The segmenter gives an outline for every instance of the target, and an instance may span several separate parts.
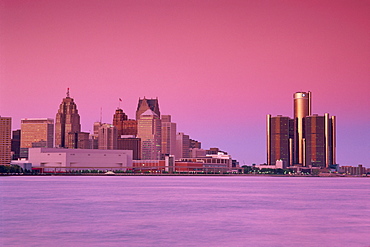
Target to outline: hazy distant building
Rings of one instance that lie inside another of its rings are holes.
[[[143,113],[147,111],[149,109],[152,111],[160,118],[160,112],[158,99],[146,99],[145,97],[142,99],[139,98],[139,100],[138,105],[136,113],[136,120],[138,120],[142,114]]]
[[[80,117],[78,113],[77,107],[73,99],[69,94],[69,90],[68,88],[66,99],[65,97],[59,107],[58,111],[56,115],[55,128],[55,147],[67,147],[67,142],[69,133],[74,133],[81,132]]]
[[[206,156],[207,153],[206,150],[199,148],[190,148],[190,158],[202,157]]]
[[[181,133],[177,133],[176,138],[176,152],[175,156],[176,160],[180,159],[181,158],[189,158],[190,156],[190,140],[189,135],[184,135],[186,134],[179,132]]]
[[[156,160],[161,158],[161,121],[158,115],[150,109],[148,109],[140,115],[138,121],[138,133],[137,137],[141,139],[141,149],[142,155],[141,160]]]
[[[103,125],[99,128],[98,137],[98,149],[117,149],[117,141],[118,137],[117,130],[115,126],[111,124],[101,124]]]
[[[196,148],[200,149],[201,147],[201,142],[191,139],[189,140],[190,142],[190,148]]]
[[[20,156],[22,158],[28,158],[28,149],[34,147],[43,147],[52,148],[54,144],[54,120],[49,118],[26,118],[21,120],[21,133]]]
[[[11,158],[11,118],[9,117],[1,117],[0,115],[0,165],[6,165],[10,164]]]
[[[176,123],[171,122],[171,116],[169,115],[163,115],[161,116],[162,140],[162,144],[161,142],[162,148],[162,154],[173,155],[175,155],[176,149],[176,127],[177,129]]]
[[[331,117],[326,113],[324,116],[312,115],[311,102],[311,92],[298,92],[294,94],[294,118],[280,116],[274,117],[267,115],[267,165],[274,165],[277,160],[282,161],[284,166],[288,165],[291,166],[302,166],[327,168],[336,163],[336,139],[335,116]]]
[[[20,129],[12,131],[11,148],[12,156],[12,160],[18,160],[20,157],[20,150],[21,134],[21,130]]]

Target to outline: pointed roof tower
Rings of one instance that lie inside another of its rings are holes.
[[[146,99],[145,97],[142,99],[139,98],[139,100],[138,105],[136,113],[136,119],[137,121],[140,117],[140,115],[149,109],[153,111],[159,118],[160,116],[160,112],[159,107],[158,98],[154,99]]]

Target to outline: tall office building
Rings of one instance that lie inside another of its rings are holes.
[[[117,130],[118,136],[124,135],[124,121],[128,120],[128,118],[126,114],[124,113],[122,109],[118,108],[117,110],[116,108],[115,114],[113,116],[113,124],[116,128]]]
[[[293,122],[290,118],[279,115],[275,117],[271,117],[271,115],[267,115],[267,164],[271,165],[275,165],[277,160],[282,160],[284,166],[292,165],[293,155]]]
[[[77,107],[73,99],[69,94],[69,90],[68,88],[66,99],[65,97],[59,107],[58,111],[56,115],[55,128],[55,147],[67,147],[67,142],[69,133],[81,132],[80,117],[78,113]]]
[[[1,117],[0,115],[0,165],[9,165],[11,160],[11,118],[9,117]]]
[[[118,150],[132,150],[133,152],[133,160],[140,160],[141,158],[141,139],[134,136],[127,135],[125,136],[121,136],[121,138],[118,138],[117,147]]]
[[[303,166],[322,167],[328,168],[330,165],[335,164],[335,117],[329,117],[329,114],[326,113],[323,117],[316,114],[305,118],[305,135],[304,142],[305,158]]]
[[[185,134],[181,132],[176,134],[176,150],[175,159],[177,160],[183,158],[189,158],[190,156],[190,140],[189,135],[185,135]]]
[[[101,124],[103,125],[99,128],[98,139],[98,149],[113,149],[113,150],[117,149],[117,141],[118,137],[117,133],[117,129],[114,125],[108,124]]]
[[[139,100],[138,105],[136,113],[136,120],[138,120],[140,118],[141,114],[145,112],[149,109],[152,111],[160,118],[160,116],[159,103],[157,98],[155,99],[146,99],[145,97],[142,99],[139,98]]]
[[[294,141],[295,139],[294,148],[294,164],[303,164],[304,160],[304,156],[303,141],[305,134],[304,122],[304,118],[311,115],[311,92],[309,91],[308,93],[304,92],[298,92],[294,94],[294,119],[295,123],[294,128]]]
[[[327,168],[336,163],[336,121],[334,116],[330,117],[327,113],[324,116],[312,115],[311,98],[311,92],[298,92],[294,94],[294,118],[284,117],[280,116],[274,117],[267,115],[267,165],[274,165],[277,160],[282,160],[284,164],[291,166],[297,165],[301,166]]]
[[[54,144],[54,120],[50,118],[26,118],[21,120],[21,148],[43,147],[52,148]]]
[[[20,129],[12,131],[11,148],[12,156],[12,160],[18,160],[20,157],[20,150],[21,134],[21,130]]]
[[[68,135],[66,142],[66,148],[75,149],[91,149],[90,141],[89,136],[90,138],[90,134],[87,132],[69,132]]]
[[[117,129],[118,137],[120,137],[122,135],[137,135],[137,122],[136,120],[128,119],[127,115],[124,113],[122,109],[118,109],[115,112],[114,116],[113,114],[113,124]]]
[[[54,144],[54,120],[49,118],[26,118],[21,120],[21,131],[20,154],[20,158],[28,158],[28,149],[30,148],[43,147],[52,148]]]
[[[159,117],[155,112],[150,109],[148,109],[141,114],[138,120],[138,133],[137,137],[141,139],[141,148],[142,160],[159,160],[161,157],[161,121]]]
[[[171,116],[169,115],[163,115],[161,116],[162,132],[162,154],[175,155],[176,145],[176,123],[171,122]]]

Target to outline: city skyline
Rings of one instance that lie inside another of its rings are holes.
[[[1,0],[0,25],[3,35],[0,35],[1,52],[0,115],[4,117],[12,117],[12,130],[19,129],[22,118],[53,118],[67,87],[71,87],[71,96],[76,102],[81,119],[81,131],[92,131],[93,123],[99,120],[102,107],[102,122],[110,123],[121,98],[121,107],[130,119],[134,119],[138,97],[156,98],[160,100],[161,113],[171,115],[179,132],[183,132],[200,141],[205,148],[216,147],[229,152],[241,165],[266,162],[265,118],[266,114],[293,116],[291,100],[294,92],[311,90],[314,98],[312,114],[323,115],[327,112],[337,117],[337,163],[344,165],[368,164],[370,157],[370,116],[365,112],[370,106],[370,100],[367,94],[370,78],[369,17],[370,4],[365,1],[322,1],[315,3],[296,1],[251,1],[175,2],[171,1],[149,2],[109,1],[105,3],[98,1],[56,1],[38,2]]]

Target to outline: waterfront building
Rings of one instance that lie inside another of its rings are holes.
[[[37,147],[45,147],[52,148],[54,144],[54,120],[49,118],[26,118],[21,120],[21,131],[20,154],[20,158],[28,158],[28,148]]]
[[[161,149],[162,154],[175,155],[176,149],[176,127],[177,129],[176,123],[171,122],[171,116],[169,115],[162,115],[161,118],[162,137],[162,141],[161,146],[162,144],[162,151]]]
[[[303,143],[305,136],[304,122],[304,118],[311,115],[311,91],[308,92],[298,92],[294,94],[294,152],[294,164],[303,164],[304,160],[304,152]]]
[[[157,98],[155,99],[146,99],[145,97],[142,99],[139,98],[139,100],[138,105],[136,113],[136,120],[138,120],[142,114],[148,110],[149,109],[152,111],[160,118],[160,116],[159,103]]]
[[[319,116],[316,114],[305,118],[305,135],[304,142],[305,158],[303,166],[308,166],[325,168],[329,168],[334,163],[334,159],[335,148],[334,143],[335,133],[334,135],[335,127],[335,118],[330,118],[327,113],[323,116]]]
[[[29,163],[32,163],[32,167],[43,171],[56,172],[66,172],[71,171],[92,169],[95,170],[120,170],[124,171],[128,169],[132,169],[132,150],[104,150],[82,149],[47,148],[29,148]]]
[[[11,160],[11,118],[9,117],[1,117],[0,115],[0,165],[9,165]]]
[[[117,149],[117,138],[118,140],[117,130],[115,126],[111,124],[102,124],[99,129],[98,136],[98,149]]]
[[[354,166],[340,166],[339,171],[340,173],[344,173],[350,175],[360,176],[364,174],[367,174],[370,170],[365,167],[364,168],[361,164],[356,167]]]
[[[282,161],[285,168],[288,165],[292,167],[300,166],[318,168],[329,168],[336,163],[336,121],[335,116],[330,117],[326,112],[324,116],[312,115],[311,98],[311,92],[298,92],[293,95],[294,99],[294,118],[284,117],[279,115],[275,117],[271,117],[271,115],[267,115],[267,166],[274,166],[277,160]]]
[[[286,164],[293,165],[293,141],[294,135],[293,128],[294,124],[292,120],[288,117],[286,117],[279,115],[275,117],[271,117],[271,115],[267,115],[267,165],[275,165],[276,160],[282,160]]]
[[[55,146],[60,147],[67,148],[67,142],[69,133],[74,133],[81,132],[80,117],[78,113],[77,107],[73,99],[69,94],[69,90],[68,88],[66,98],[63,99],[59,107],[58,111],[56,115],[55,128]]]
[[[120,150],[132,150],[133,152],[133,159],[136,160],[140,160],[141,158],[141,139],[139,138],[137,138],[133,135],[123,135],[117,139],[117,149]]]
[[[157,160],[161,158],[161,121],[158,115],[153,111],[151,109],[147,109],[146,111],[141,114],[138,120],[138,133],[137,137],[141,139],[141,149],[142,155],[141,160]]]
[[[11,148],[12,156],[12,160],[18,160],[20,157],[20,150],[21,134],[21,130],[20,129],[12,131]]]

